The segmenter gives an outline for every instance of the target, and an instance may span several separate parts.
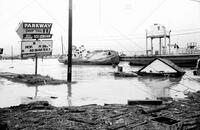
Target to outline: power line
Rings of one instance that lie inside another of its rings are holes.
[[[41,9],[45,11],[46,14],[54,20],[57,24],[57,26],[58,24],[60,28],[64,31],[67,31],[67,29],[65,30],[65,28],[58,22],[54,16],[52,16],[50,12],[36,0],[33,0]]]
[[[200,1],[198,0],[192,0],[190,1],[199,2],[200,4]]]
[[[196,79],[191,77],[192,76],[190,76],[186,74],[187,78],[190,80],[196,81],[198,82],[200,81]]]
[[[200,31],[195,31],[197,32],[189,32],[183,33],[171,34],[171,36],[184,35],[195,34],[200,33]]]
[[[114,26],[110,25],[110,27],[112,27],[115,31],[119,33],[119,35],[125,38],[129,41],[137,46],[138,48],[143,49],[142,47],[141,47],[136,43],[128,37],[127,36],[127,35],[122,34],[121,31],[120,31],[116,28]],[[131,43],[130,45],[133,47]]]
[[[200,28],[187,28],[185,29],[173,30],[173,32],[180,32],[191,31],[195,31],[200,30]]]
[[[144,17],[144,20],[140,23],[137,25],[135,29],[132,30],[136,31],[134,30],[138,30],[138,28],[139,28],[153,15],[159,8],[160,10],[160,7],[164,4],[166,0],[162,0],[164,1],[160,1],[162,2],[158,4],[149,14],[145,19]]]
[[[123,48],[127,51],[129,50],[125,47],[126,48],[122,47],[122,46],[120,42],[115,40],[115,42],[117,42],[119,46]],[[102,28],[106,31],[105,32],[110,35],[110,33],[106,30],[105,29],[106,28]]]
[[[117,40],[115,41],[120,40],[130,40],[132,41],[130,42],[134,42],[132,40],[136,39],[145,39],[145,36],[140,35],[142,36],[139,37],[133,38],[135,37],[131,38],[129,37],[132,35],[129,35],[125,36],[130,38],[119,38],[122,36],[119,36],[115,35],[117,36],[104,37],[98,38],[94,39],[96,38],[90,39],[87,40],[90,41],[112,41],[113,39],[113,41]],[[171,33],[171,36],[186,35],[195,34],[199,34],[200,32],[200,31],[195,31],[197,32],[190,32],[176,33],[172,34],[174,33]],[[134,36],[133,34],[132,36]]]
[[[3,23],[7,23],[9,22],[7,21],[12,21],[14,17],[15,17],[27,8],[31,5],[34,0],[32,0],[29,2],[19,10],[18,11],[14,11],[16,12],[11,16],[10,16],[6,22]],[[7,25],[8,25],[9,24],[7,24]]]

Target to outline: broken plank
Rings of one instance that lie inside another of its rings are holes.
[[[160,100],[128,100],[128,105],[161,105],[162,103],[162,101]]]
[[[145,109],[143,109],[142,113],[145,114],[151,113],[158,112],[162,110],[168,109],[169,107],[169,105],[162,105],[155,108]]]

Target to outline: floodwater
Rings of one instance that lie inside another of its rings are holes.
[[[77,82],[70,85],[65,84],[59,85],[29,86],[22,83],[13,82],[3,78],[0,78],[0,107],[6,107],[16,105],[23,103],[28,103],[33,101],[44,100],[49,101],[52,105],[57,106],[77,106],[89,104],[98,104],[103,105],[104,103],[111,104],[115,103],[118,104],[126,104],[127,100],[142,99],[155,99],[158,97],[164,97],[183,98],[185,93],[189,91],[196,91],[200,89],[200,76],[193,76],[192,70],[188,68],[184,70],[187,72],[182,78],[145,78],[141,77],[123,78],[117,78],[112,75],[112,72],[116,71],[116,68],[112,68],[112,66],[82,65],[74,65],[72,69],[72,80]],[[48,75],[54,78],[59,79],[67,79],[67,65],[58,62],[57,59],[38,59],[38,74],[44,75]],[[18,73],[35,74],[35,62],[31,59],[27,60],[1,60],[0,68],[0,72],[9,72]],[[123,62],[118,65],[123,66],[123,71],[137,71],[140,67],[129,66],[127,62]]]

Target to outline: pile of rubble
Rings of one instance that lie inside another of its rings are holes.
[[[152,130],[159,130],[163,129],[168,130],[182,130],[190,130],[188,129],[196,130],[200,129],[200,91],[193,93],[188,93],[187,98],[180,100],[176,101],[169,98],[161,98],[163,104],[159,105],[132,104],[127,105],[115,104],[104,104],[104,106],[93,104],[83,106],[61,107],[55,107],[51,105],[46,101],[36,102],[28,104],[22,104],[18,106],[14,106],[7,108],[0,108],[0,129],[32,129],[30,130],[39,129],[50,129],[54,130],[67,129],[103,129],[114,130],[118,129],[123,130],[123,129],[127,130],[131,129],[141,130],[145,129]]]

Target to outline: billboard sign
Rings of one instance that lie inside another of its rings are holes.
[[[21,22],[18,27],[16,31],[20,38],[23,39],[24,39],[23,36],[25,34],[50,34],[52,26],[52,23],[35,23]]]
[[[45,40],[41,41],[22,41],[21,44],[21,54],[22,58],[34,57],[37,56],[41,57],[42,56],[48,56],[52,54],[52,49],[53,41],[51,40]]]
[[[33,29],[40,28],[47,28],[51,29],[52,25],[52,23],[33,23],[23,22],[22,25],[23,23],[23,28],[35,28]]]

